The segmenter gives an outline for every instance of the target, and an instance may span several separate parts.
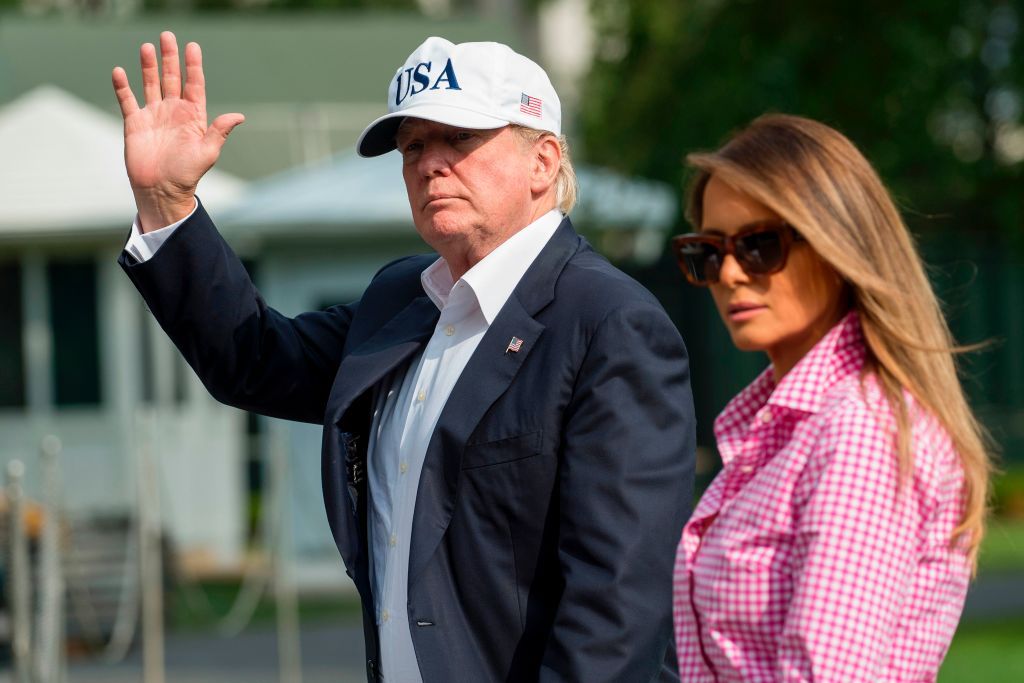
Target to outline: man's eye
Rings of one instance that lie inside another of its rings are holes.
[[[422,146],[422,144],[418,142],[410,142],[401,147],[402,153],[405,154],[415,152],[419,150]]]
[[[474,134],[468,131],[459,131],[453,136],[455,141],[467,141],[473,138]]]

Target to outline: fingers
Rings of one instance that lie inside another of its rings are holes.
[[[160,36],[160,40],[162,71],[162,84],[163,98],[168,99],[181,98],[181,80],[178,49],[176,39],[173,33],[169,31],[163,31]]]
[[[202,66],[202,55],[200,46],[196,42],[191,42],[186,45],[185,52],[186,78],[184,89],[184,98],[199,105],[205,110],[205,78]]]
[[[213,152],[214,156],[219,155],[220,150],[229,135],[236,126],[244,122],[245,116],[239,113],[231,113],[219,116],[209,126],[205,134],[203,143],[209,152]]]
[[[121,111],[123,117],[127,118],[139,110],[138,104],[130,86],[127,75],[124,69],[120,67],[114,67],[112,74],[112,83]]]
[[[158,67],[155,46],[150,43],[144,43],[140,49],[140,62],[143,81],[143,90],[146,104],[155,104],[161,101],[161,92]]]

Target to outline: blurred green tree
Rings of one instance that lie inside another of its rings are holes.
[[[976,408],[1003,448],[1007,462],[1024,459],[1024,296],[1024,124],[1021,111],[1024,94],[1024,0],[906,0],[896,3],[879,0],[788,0],[782,4],[752,0],[590,0],[596,27],[595,62],[584,86],[578,124],[585,160],[667,182],[681,190],[686,176],[685,153],[719,146],[730,133],[768,111],[798,114],[824,121],[847,134],[876,166],[920,241],[958,340],[996,340],[996,346],[965,358],[966,384]],[[668,254],[653,268],[633,268],[633,274],[655,292],[684,331],[695,371],[693,381],[701,443],[713,444],[710,427],[715,414],[765,364],[760,356],[734,350],[708,298],[685,288]]]
[[[750,0],[590,0],[598,31],[596,60],[587,82],[579,121],[587,159],[681,186],[685,152],[718,146],[728,134],[763,112],[778,111],[814,117],[842,130],[868,155],[904,207],[940,216],[938,223],[1021,235],[1024,218],[1024,128],[1021,117],[1024,82],[1024,44],[1019,33],[1024,11],[1023,0],[910,0],[896,4],[882,0],[790,0],[782,4]]]
[[[383,10],[410,10],[419,9],[416,0],[143,0],[143,8],[148,11],[188,10],[207,11],[242,10],[260,11],[265,9],[290,11],[366,9]]]
[[[418,8],[416,0],[267,0],[267,6],[275,8],[288,9],[355,9],[412,10]],[[218,0],[201,0],[209,2]]]

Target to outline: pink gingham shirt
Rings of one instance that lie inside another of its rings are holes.
[[[963,473],[948,436],[934,418],[910,401],[915,466],[911,482],[899,493],[893,414],[871,374],[861,381],[866,351],[857,313],[848,313],[775,387],[771,367],[731,401],[714,424],[724,467],[709,487],[683,531],[675,569],[674,618],[681,681],[933,681],[953,635],[967,591],[970,569],[962,543],[951,549],[949,540],[959,518]]]

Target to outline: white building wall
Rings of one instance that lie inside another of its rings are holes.
[[[52,386],[53,348],[47,305],[46,263],[68,252],[45,245],[28,246],[15,254],[22,267],[23,332],[26,384],[26,407],[0,409],[0,467],[17,458],[26,464],[26,493],[41,501],[39,449],[43,437],[52,433],[61,439],[62,505],[67,515],[77,517],[134,514],[137,502],[135,492],[136,450],[145,439],[151,443],[160,468],[164,527],[178,549],[187,555],[202,555],[213,569],[235,567],[242,558],[245,528],[244,471],[244,417],[241,412],[215,403],[191,372],[175,374],[175,365],[184,362],[140,303],[139,295],[116,263],[118,248],[110,246],[91,250],[96,263],[101,404],[93,406],[54,407]],[[142,404],[142,323],[150,326],[156,395],[153,405]],[[186,384],[185,401],[176,401],[173,383],[184,376]]]

